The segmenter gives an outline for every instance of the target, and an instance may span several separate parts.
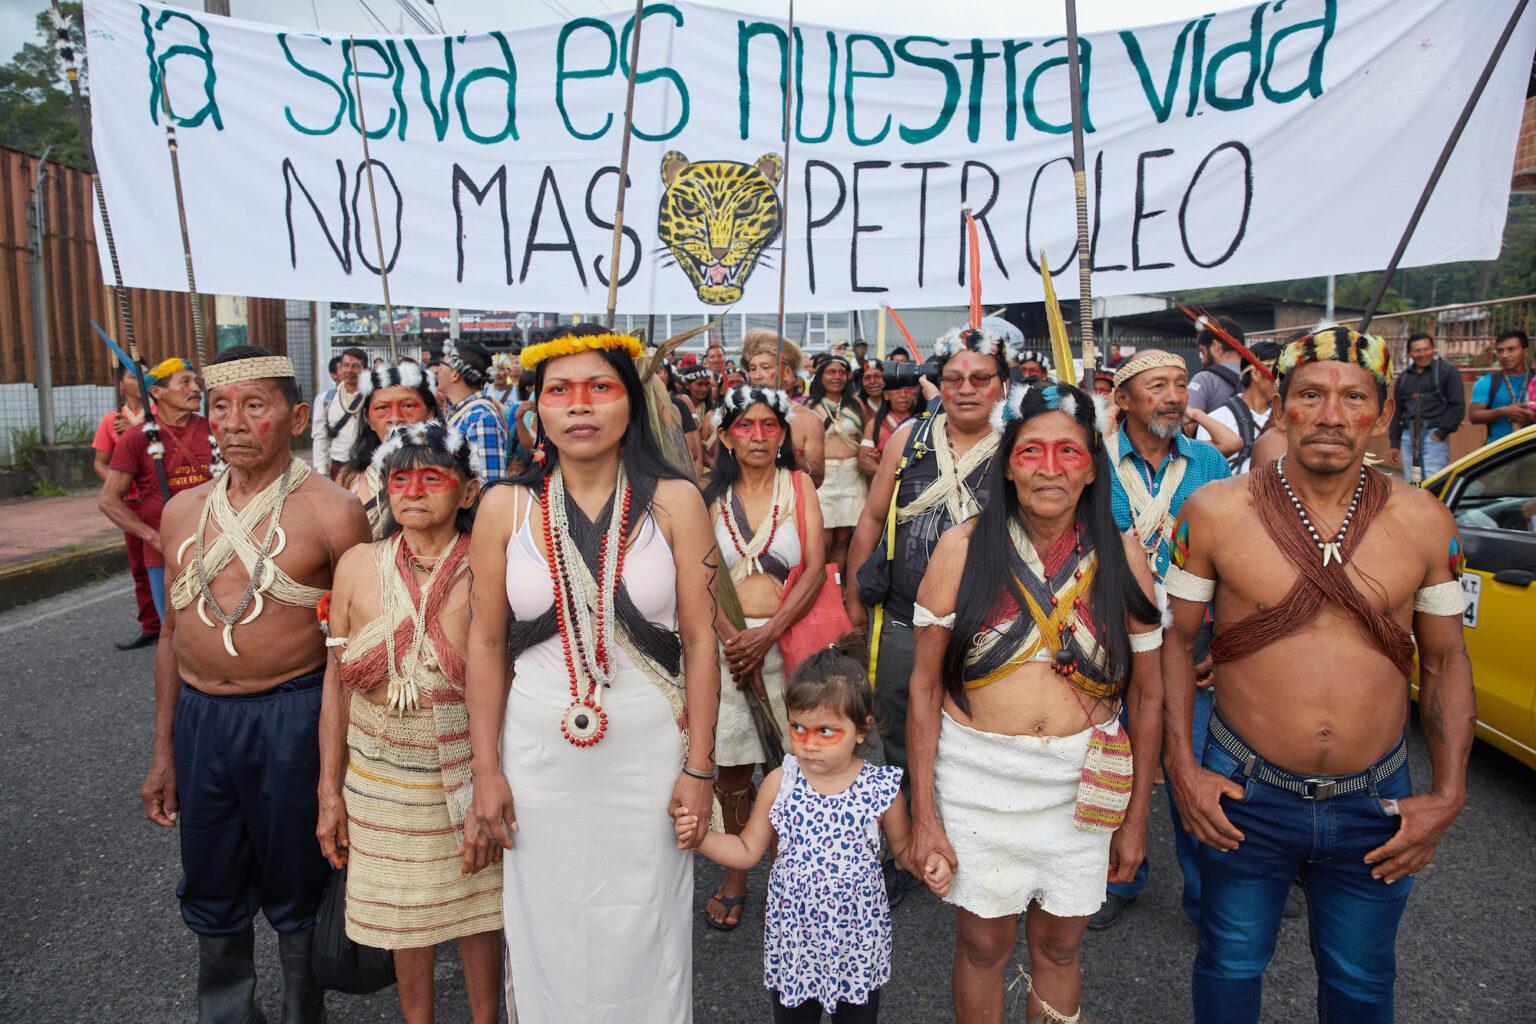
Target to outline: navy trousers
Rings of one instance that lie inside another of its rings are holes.
[[[258,907],[278,933],[291,933],[312,927],[330,869],[317,841],[318,728],[323,670],[296,677],[268,691],[248,696],[211,696],[183,683],[175,713],[175,749],[183,875],[177,891],[184,923],[198,935],[221,936],[238,933],[250,926]]]

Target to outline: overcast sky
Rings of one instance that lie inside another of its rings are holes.
[[[1062,0],[878,0],[796,0],[796,17],[803,22],[945,36],[1037,36],[1061,31],[1065,25]],[[393,33],[415,28],[401,10],[402,2],[433,15],[425,0],[230,0],[233,16],[299,28],[368,33],[381,31],[369,10]],[[449,31],[513,28],[564,20],[570,17],[632,9],[632,3],[620,0],[437,0],[435,9]],[[1078,5],[1080,29],[1090,31],[1157,23],[1239,6],[1242,0],[1084,0]],[[48,4],[47,0],[0,0],[0,59],[8,59],[23,43],[36,40],[35,18]],[[788,0],[702,0],[715,6],[759,14],[784,15]],[[174,5],[200,9],[202,3],[182,1]]]

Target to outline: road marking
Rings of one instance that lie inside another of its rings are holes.
[[[34,613],[15,622],[0,626],[0,635],[30,628],[53,617],[101,603],[110,599],[116,599],[132,592],[133,586],[124,586],[105,591],[88,598],[70,603],[62,603],[57,606],[44,611]]]

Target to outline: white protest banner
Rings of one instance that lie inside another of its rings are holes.
[[[619,13],[521,31],[439,37],[340,37],[229,20],[157,4],[88,0],[86,10],[95,142],[127,285],[184,291],[186,284],[161,110],[169,84],[198,283],[207,292],[360,302],[379,300],[378,268],[356,96],[362,92],[392,294],[399,304],[588,311],[605,305],[632,16]],[[647,5],[643,23],[619,294],[621,312],[773,311],[777,306],[780,231],[787,222],[788,308],[800,311],[965,303],[964,204],[979,220],[986,302],[1039,300],[1038,253],[1047,253],[1061,297],[1077,294],[1065,40],[893,36],[797,24],[790,54],[783,24],[677,1]],[[1118,295],[1382,268],[1515,0],[1283,0],[1167,25],[1084,36],[1083,71],[1096,291]],[[1404,265],[1493,258],[1500,244],[1536,15],[1529,12],[1510,44],[1421,223]],[[785,65],[791,64],[795,112],[790,167],[781,165]]]

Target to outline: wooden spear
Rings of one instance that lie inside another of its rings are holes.
[[[1084,118],[1075,0],[1065,0],[1074,172],[1074,185],[1077,225],[1077,247],[1080,289],[1079,306],[1079,330],[1085,379],[1091,380],[1093,371],[1098,365],[1093,329],[1090,240],[1085,169]]]
[[[638,58],[644,0],[636,0],[629,56],[629,66],[614,218],[606,309],[606,326],[611,330],[615,327],[617,294],[621,275],[620,267],[628,171],[633,121],[633,111],[638,69]]]
[[[378,255],[383,297],[386,312],[391,363],[398,364],[397,337],[394,313],[389,289],[387,259],[383,250],[382,233],[378,213],[374,177],[361,86],[362,76],[354,73],[355,94],[372,219]],[[355,37],[349,36],[352,58],[355,63],[356,47]]]

